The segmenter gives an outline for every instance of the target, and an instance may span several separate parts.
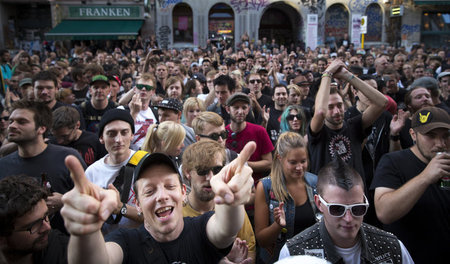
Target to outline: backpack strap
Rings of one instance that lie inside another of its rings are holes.
[[[127,164],[120,169],[119,174],[114,181],[113,184],[116,187],[120,194],[120,199],[122,203],[126,204],[128,201],[130,191],[134,176],[134,170],[137,165],[144,158],[149,154],[148,152],[141,150],[135,152],[129,160]],[[116,224],[120,222],[122,215],[118,213],[115,218],[116,219],[112,219],[112,223]],[[109,219],[108,223],[111,223]]]

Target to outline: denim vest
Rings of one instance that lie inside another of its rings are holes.
[[[293,199],[289,198],[284,205],[284,208],[286,220],[286,228],[282,230],[278,236],[275,247],[272,253],[264,248],[260,248],[259,255],[260,259],[265,263],[272,263],[278,260],[279,253],[284,244],[285,244],[286,240],[294,236],[295,216],[295,204]],[[274,209],[279,206],[279,202],[276,198],[271,188],[271,180],[269,176],[261,179],[263,185],[265,196],[266,202],[269,208],[269,226],[275,221],[273,213]],[[305,178],[307,195],[317,221],[320,219],[320,213],[317,209],[314,202],[314,196],[317,192],[316,193],[317,175],[307,172],[306,171],[304,178]]]

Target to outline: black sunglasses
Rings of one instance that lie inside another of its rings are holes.
[[[202,137],[209,138],[215,141],[217,141],[219,138],[220,137],[224,140],[228,138],[228,133],[227,131],[223,131],[219,133],[213,133],[209,135],[201,135],[201,134],[198,136]]]
[[[253,84],[257,83],[261,83],[262,81],[259,79],[252,79],[254,80],[249,80],[249,83]]]
[[[298,119],[296,120],[301,120],[301,114],[295,114],[297,115],[291,114],[289,115],[285,118],[289,121],[293,121],[295,117],[296,118]]]
[[[136,87],[140,90],[143,88],[145,88],[146,91],[150,91],[154,89],[154,87],[150,85],[142,84],[136,84]]]
[[[293,68],[291,67],[288,67],[284,68],[284,70],[291,70]]]
[[[215,175],[219,173],[222,170],[223,166],[215,166],[213,167],[202,167],[196,168],[196,171],[199,176],[206,176],[211,170],[214,176]]]
[[[9,116],[4,116],[6,117],[0,117],[0,120],[7,121],[9,120]]]

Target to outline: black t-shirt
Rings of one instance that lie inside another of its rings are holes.
[[[270,109],[270,113],[269,118],[266,129],[271,141],[272,141],[273,146],[276,146],[276,143],[280,133],[280,121],[283,110],[278,110],[273,107],[273,108]]]
[[[117,103],[110,101],[109,101],[105,109],[98,110],[94,108],[89,100],[88,100],[84,102],[80,105],[80,106],[84,119],[85,119],[86,129],[88,131],[96,133],[98,132],[98,125],[100,122],[101,118],[106,111],[116,108],[118,105]]]
[[[72,89],[72,93],[74,94],[76,99],[75,100],[75,104],[78,105],[79,105],[86,100],[86,96],[88,92],[89,88],[89,85],[87,85],[81,90],[76,90]]]
[[[67,254],[67,250],[68,246],[69,236],[65,235],[56,229],[52,229],[48,236],[48,246],[44,250],[37,252],[33,253],[33,263],[52,264],[56,263],[61,264],[68,263]]]
[[[294,230],[294,234],[297,234],[301,232],[307,228],[315,224],[316,222],[313,209],[309,200],[306,200],[304,204],[295,207],[295,213]]]
[[[344,121],[342,129],[334,130],[329,128],[324,124],[321,130],[317,134],[313,135],[309,125],[307,130],[308,136],[308,151],[310,155],[310,160],[311,162],[310,171],[316,175],[322,167],[332,161],[333,157],[339,155],[341,159],[352,167],[362,176],[365,182],[364,172],[361,155],[362,150],[361,146],[364,139],[370,131],[370,127],[364,131],[362,125],[362,116],[361,114]]]
[[[80,154],[85,162],[87,166],[89,166],[96,161],[100,159],[107,154],[107,152],[103,144],[100,143],[98,136],[94,133],[87,131],[82,131],[82,135],[76,140],[65,146],[76,149]],[[53,137],[49,143],[57,144],[56,140]]]
[[[411,255],[415,263],[449,263],[448,253],[450,248],[450,191],[443,190],[436,184],[431,184],[409,212],[405,216],[389,225],[384,225],[383,229],[393,233],[403,242]],[[417,158],[410,149],[389,153],[383,156],[379,163],[371,186],[371,190],[380,187],[385,187],[397,190],[406,183],[418,175],[425,169],[427,165]]]
[[[401,130],[399,134],[400,138],[400,142],[402,149],[406,149],[412,147],[413,145],[414,144],[409,132],[412,123],[411,119],[407,118],[406,117],[405,123]]]
[[[185,217],[183,230],[177,239],[169,242],[162,243],[156,242],[143,225],[136,229],[120,229],[107,235],[104,241],[117,243],[122,249],[123,253],[123,263],[212,263],[216,263],[230,252],[232,245],[224,249],[217,249],[209,240],[206,233],[206,226],[208,221],[215,212],[209,212],[197,217]]]

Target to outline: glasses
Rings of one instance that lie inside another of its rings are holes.
[[[252,84],[259,83],[263,82],[259,79],[251,79],[253,80],[249,80],[249,84],[250,83]]]
[[[220,137],[224,140],[228,138],[228,133],[227,131],[223,131],[219,133],[213,133],[209,135],[199,135],[200,137],[209,138],[215,141],[217,141]]]
[[[295,114],[297,115],[291,114],[289,115],[285,118],[289,121],[293,121],[295,117],[297,120],[301,120],[301,114]]]
[[[325,202],[322,197],[318,195],[320,202],[324,204],[328,209],[329,214],[334,217],[340,217],[344,216],[347,210],[350,210],[352,215],[355,217],[361,217],[365,215],[369,206],[368,201],[365,195],[364,196],[364,203],[348,205],[329,203]]]
[[[359,62],[357,61],[350,61],[351,64],[357,64]]]
[[[196,168],[196,171],[199,176],[204,176],[208,175],[211,170],[214,175],[215,175],[219,173],[222,170],[223,166],[216,166],[212,167],[202,167]]]
[[[0,117],[0,120],[7,121],[9,120],[9,116],[3,116],[5,117]]]
[[[293,68],[291,67],[288,67],[284,68],[284,70],[291,70]]]
[[[50,216],[46,213],[43,218],[38,219],[32,223],[28,225],[28,227],[22,229],[14,230],[14,232],[18,232],[27,231],[31,234],[37,233],[41,228],[44,222],[44,221],[48,223],[49,223],[53,216],[54,215]]]
[[[154,87],[150,85],[142,84],[136,84],[136,87],[140,90],[143,88],[145,88],[146,91],[150,91],[154,89]]]

